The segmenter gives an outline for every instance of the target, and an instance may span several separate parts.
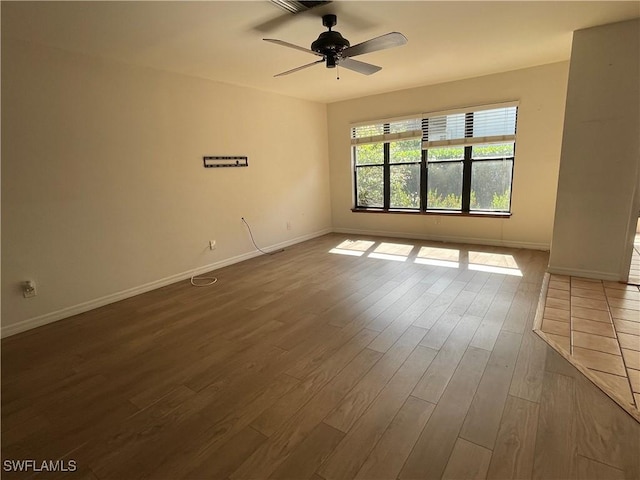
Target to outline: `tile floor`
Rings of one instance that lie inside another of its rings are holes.
[[[634,244],[634,248],[630,268],[628,282],[629,284],[640,285],[640,234],[636,234]]]
[[[636,419],[640,422],[640,286],[551,274],[547,274],[534,330],[555,349],[581,371]]]

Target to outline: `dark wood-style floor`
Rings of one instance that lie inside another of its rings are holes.
[[[194,288],[186,281],[2,340],[2,459],[75,460],[78,470],[67,477],[91,479],[341,478],[462,479],[483,478],[598,479],[639,478],[640,425],[543,342],[531,330],[548,256],[543,252],[375,238],[345,244],[345,235],[329,235],[291,247],[278,255],[264,256],[216,271],[219,283],[207,288]],[[3,479],[34,476],[3,472]],[[504,274],[520,269],[522,277]],[[66,476],[42,473],[46,479]]]

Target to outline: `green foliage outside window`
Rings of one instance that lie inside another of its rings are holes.
[[[383,207],[383,168],[380,166],[373,166],[371,167],[361,167],[357,169],[358,199],[358,205],[368,207]]]
[[[428,196],[427,200],[429,208],[438,209],[446,209],[459,210],[462,201],[461,196],[451,194],[444,196],[438,193],[437,189],[428,191]],[[502,194],[494,193],[493,194],[490,210],[501,211],[509,211],[510,191],[507,191]],[[470,210],[479,210],[480,206],[477,199],[477,194],[473,189],[470,194]]]
[[[470,210],[509,211],[510,207],[512,162],[501,159],[514,156],[514,144],[508,144],[483,145],[473,146],[473,158],[494,159],[475,163],[472,178],[472,188],[470,194]],[[421,141],[417,139],[390,142],[390,208],[420,209],[420,177]],[[427,155],[431,176],[427,191],[427,209],[443,209],[460,210],[462,204],[460,168],[444,168],[448,165],[454,167],[464,156],[464,147],[429,148]],[[357,205],[364,207],[380,207],[384,206],[383,179],[384,150],[382,143],[356,145],[356,165],[377,165],[357,167]],[[429,163],[447,160],[454,162],[445,164]],[[398,163],[407,163],[404,165],[393,165]]]

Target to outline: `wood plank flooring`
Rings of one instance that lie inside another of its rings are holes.
[[[331,234],[287,248],[284,253],[260,257],[215,271],[219,283],[201,289],[182,282],[2,340],[2,460],[76,461],[76,472],[2,472],[2,478],[163,479],[438,479],[527,479],[640,478],[640,425],[531,331],[548,258],[545,252],[386,238]],[[568,293],[558,287],[549,317],[561,315]],[[598,328],[597,320],[584,319],[584,334]],[[598,301],[577,286],[576,297]]]

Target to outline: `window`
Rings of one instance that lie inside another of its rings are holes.
[[[494,213],[510,213],[517,114],[517,106],[512,103],[382,121],[351,126],[351,138],[354,172],[355,208],[379,211]]]

